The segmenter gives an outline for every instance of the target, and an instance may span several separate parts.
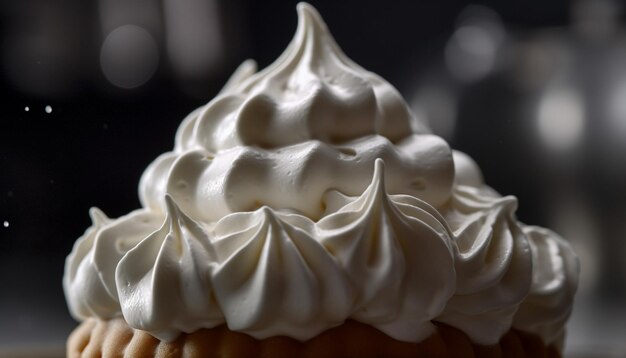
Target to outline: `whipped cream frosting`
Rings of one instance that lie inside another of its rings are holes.
[[[446,220],[453,230],[458,250],[455,259],[455,267],[457,275],[456,291],[437,320],[462,329],[473,341],[485,344],[495,344],[510,329],[512,320],[519,304],[527,294],[531,283],[532,263],[528,241],[514,216],[514,212],[517,207],[517,200],[513,197],[493,197],[485,194],[475,187],[459,186],[454,189],[452,198],[446,207],[442,209]]]
[[[552,342],[559,347],[563,346],[565,334],[565,324],[571,313],[575,293],[577,288],[579,271],[579,262],[569,243],[551,230],[534,226],[523,226],[523,230],[528,238],[535,266],[533,271],[531,288],[529,294],[521,304],[514,318],[513,327],[523,331],[532,332],[538,335],[546,342]]]
[[[515,219],[516,198],[502,197],[484,184],[479,168],[467,155],[451,150],[445,140],[428,133],[411,130],[414,119],[401,95],[387,81],[355,64],[340,50],[316,11],[308,4],[298,4],[299,25],[294,38],[278,60],[258,73],[254,61],[244,61],[215,99],[188,115],[178,129],[174,150],[159,156],[144,172],[138,189],[143,208],[116,219],[110,219],[97,209],[90,210],[93,225],[79,238],[67,259],[63,284],[70,311],[76,319],[123,317],[131,327],[144,330],[167,342],[181,334],[226,323],[231,330],[244,332],[260,339],[282,334],[304,341],[351,318],[372,325],[399,341],[420,342],[434,331],[433,321],[441,321],[463,330],[478,344],[493,344],[512,327],[538,334],[550,345],[561,339],[577,285],[578,261],[567,242],[548,230],[523,225]]]

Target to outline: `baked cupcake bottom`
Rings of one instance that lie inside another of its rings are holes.
[[[72,358],[77,357],[186,357],[229,358],[270,357],[274,358],[287,357],[456,357],[561,357],[559,351],[553,347],[546,347],[539,337],[515,330],[510,330],[497,345],[487,346],[473,344],[466,335],[459,330],[437,322],[438,331],[427,339],[417,344],[398,341],[368,325],[349,320],[342,325],[328,330],[306,342],[302,342],[286,337],[274,337],[262,340],[255,339],[248,335],[230,330],[224,325],[210,329],[203,329],[190,334],[182,334],[176,341],[168,343],[162,342],[143,331],[130,328],[122,318],[106,321],[88,319],[77,327],[70,336],[67,343],[67,356]]]

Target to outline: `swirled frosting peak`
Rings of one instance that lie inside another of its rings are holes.
[[[448,200],[454,177],[451,149],[444,140],[431,134],[413,132],[411,126],[412,116],[405,102],[395,88],[378,76],[361,68],[344,55],[337,45],[317,12],[310,5],[302,3],[298,6],[299,22],[295,37],[277,61],[256,74],[256,65],[250,61],[244,62],[215,99],[190,114],[179,127],[174,150],[159,157],[145,171],[140,184],[140,198],[144,206],[160,212],[165,211],[164,194],[170,194],[182,209],[195,220],[215,221],[231,213],[254,210],[264,205],[274,208],[287,208],[318,220],[322,214],[321,199],[326,190],[335,189],[352,196],[359,195],[369,184],[376,158],[385,159],[390,193],[412,195],[438,206]]]
[[[295,36],[283,54],[270,66],[258,73],[244,76],[232,84],[199,113],[197,119],[189,124],[188,136],[179,143],[183,149],[200,147],[213,152],[242,145],[272,148],[298,143],[312,139],[333,143],[351,140],[370,134],[380,134],[394,142],[411,133],[411,115],[405,102],[397,90],[380,77],[358,66],[341,51],[316,10],[308,4],[300,3],[298,7],[299,22]]]
[[[213,245],[203,227],[191,219],[181,211],[170,195],[165,198],[167,205],[166,217],[160,228],[150,234],[137,244],[120,259],[115,270],[116,286],[120,301],[122,313],[127,321],[132,323],[133,327],[149,331],[157,337],[166,340],[173,340],[180,331],[192,332],[200,328],[211,328],[224,322],[223,317],[217,305],[209,278],[216,261],[216,254]]]
[[[317,12],[308,4],[298,4],[298,30],[285,52],[271,65],[258,73],[254,61],[244,61],[215,99],[188,115],[178,129],[174,149],[156,158],[143,173],[138,189],[142,208],[112,220],[95,208],[90,211],[93,224],[77,242],[67,259],[63,284],[70,311],[76,319],[123,317],[130,326],[168,342],[182,333],[223,324],[259,339],[283,335],[305,341],[350,319],[366,323],[401,341],[420,342],[433,332],[437,320],[459,328],[478,344],[493,344],[512,327],[538,334],[549,344],[559,344],[577,284],[578,262],[567,242],[549,231],[520,224],[515,217],[516,198],[502,197],[484,184],[478,165],[468,156],[452,150],[442,138],[410,129],[413,118],[400,94],[385,80],[355,64],[340,50]]]

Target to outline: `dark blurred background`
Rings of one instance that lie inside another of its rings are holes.
[[[156,156],[172,148],[176,128],[187,113],[210,100],[241,61],[253,57],[261,68],[271,63],[286,46],[296,30],[296,1],[132,0],[17,0],[0,2],[0,348],[30,344],[60,346],[75,323],[68,314],[61,286],[64,260],[74,242],[89,225],[88,208],[96,205],[113,218],[139,207],[136,188],[142,171]],[[346,54],[365,68],[381,75],[398,88],[419,118],[456,148],[468,153],[480,164],[488,183],[501,193],[519,196],[519,219],[527,223],[551,227],[574,243],[583,265],[580,292],[569,330],[568,353],[582,356],[592,351],[621,357],[626,350],[626,311],[623,307],[626,284],[626,66],[626,34],[621,2],[608,0],[448,1],[313,1]]]

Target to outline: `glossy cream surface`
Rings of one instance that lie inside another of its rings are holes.
[[[475,343],[493,344],[513,326],[540,335],[548,344],[560,340],[577,285],[578,262],[567,242],[548,230],[523,225],[515,219],[516,198],[502,197],[484,185],[480,170],[469,156],[451,150],[444,140],[429,133],[412,131],[413,116],[397,90],[383,79],[355,64],[340,50],[316,10],[307,4],[299,4],[297,33],[283,54],[271,65],[257,73],[254,62],[244,62],[215,99],[190,114],[179,127],[174,150],[158,157],[145,171],[138,187],[143,208],[114,220],[94,208],[91,212],[93,225],[79,238],[67,259],[63,283],[70,311],[79,320],[91,317],[106,319],[122,315],[131,327],[145,330],[164,341],[174,340],[179,334],[222,324],[260,339],[280,335],[306,340],[349,319],[369,324],[400,341],[419,342],[433,333],[433,321],[441,321],[465,331]]]

